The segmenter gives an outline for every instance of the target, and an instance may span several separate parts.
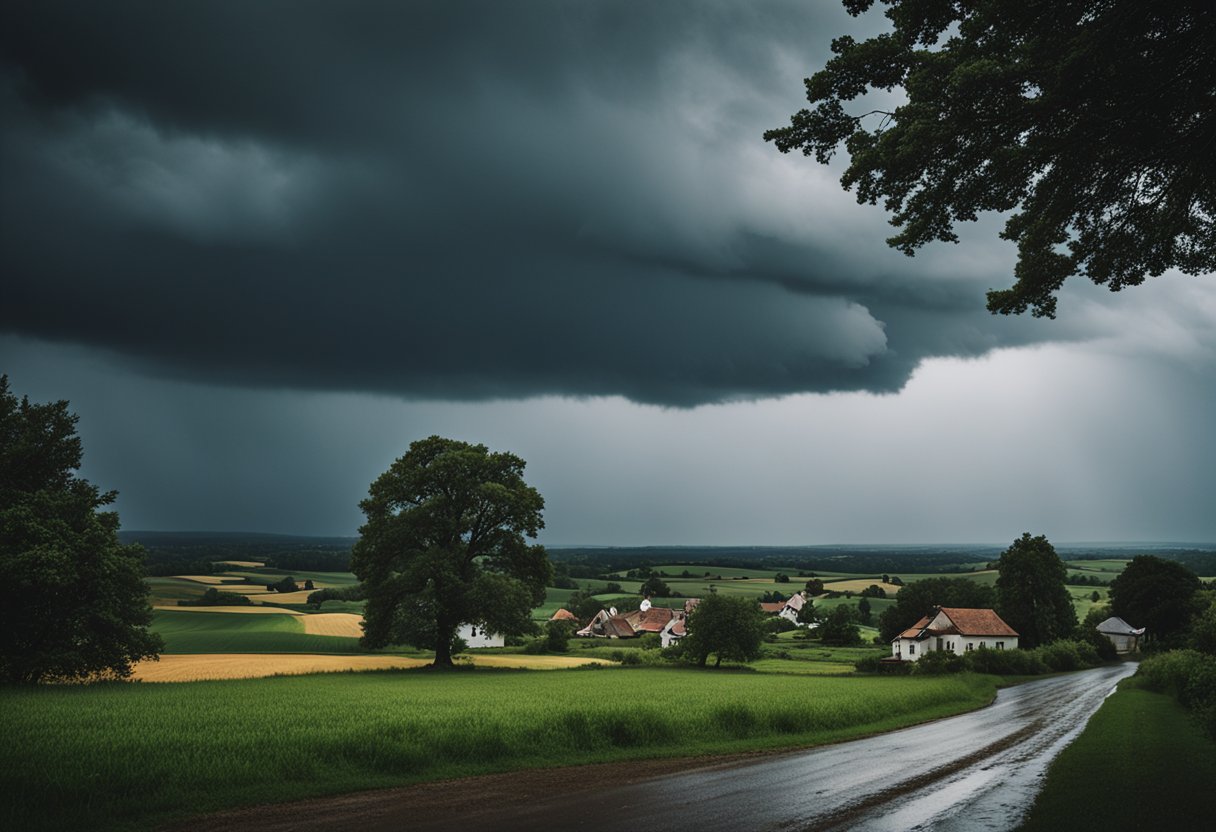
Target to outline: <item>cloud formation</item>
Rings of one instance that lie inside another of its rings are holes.
[[[995,348],[1093,335],[1102,315],[1072,324],[990,318],[983,307],[985,289],[1008,282],[1012,251],[969,234],[966,248],[944,247],[910,260],[885,248],[885,216],[840,191],[836,173],[764,145],[759,135],[800,105],[800,78],[824,60],[831,37],[875,22],[850,20],[835,4],[468,2],[330,4],[269,3],[6,3],[0,35],[0,116],[6,125],[0,154],[0,265],[6,282],[0,332],[114,350],[146,373],[232,385],[380,392],[408,397],[458,399],[610,395],[676,406],[803,392],[900,389],[926,356],[977,356]]]

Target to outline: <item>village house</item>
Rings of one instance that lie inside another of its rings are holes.
[[[505,647],[505,637],[500,634],[486,632],[486,628],[464,623],[458,630],[457,637],[463,640],[469,648],[496,647]]]
[[[585,637],[618,638],[632,638],[638,635],[630,624],[623,616],[618,616],[615,607],[608,610],[601,610],[586,627],[577,631],[575,635]]]
[[[961,654],[982,647],[998,650],[1013,649],[1018,647],[1018,634],[991,609],[947,608],[941,606],[892,639],[892,660],[917,661],[928,652],[943,651]]]
[[[760,607],[764,613],[787,619],[793,623],[798,624],[798,616],[806,603],[805,593],[796,593],[787,600],[776,602],[761,602]]]
[[[1117,654],[1121,654],[1138,651],[1140,639],[1145,634],[1145,628],[1134,628],[1120,617],[1110,617],[1097,625],[1097,631],[1111,641],[1115,648]]]
[[[685,601],[683,612],[677,611],[673,617],[660,632],[661,646],[667,648],[678,642],[687,634],[686,625],[687,616],[696,608],[700,599],[689,599]]]

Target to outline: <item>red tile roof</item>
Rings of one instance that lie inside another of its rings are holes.
[[[555,621],[560,621],[564,620],[573,621],[577,621],[577,617],[567,609],[560,608],[551,616],[550,620]]]
[[[911,627],[899,634],[896,638],[911,639],[927,636],[948,635],[981,636],[1008,636],[1015,637],[1019,635],[991,609],[951,608],[939,608],[950,622],[949,626],[929,629],[930,622],[937,618],[938,612],[923,617]]]
[[[787,606],[785,601],[780,602],[761,602],[760,607],[764,612],[772,614],[778,614]]]
[[[981,636],[1018,636],[1017,632],[1001,619],[993,609],[952,608],[941,609],[962,635]]]
[[[640,632],[660,632],[675,614],[673,610],[661,607],[652,607],[645,611],[635,610],[625,614],[623,618],[636,630]]]
[[[624,617],[618,616],[607,618],[604,624],[604,633],[610,637],[627,638],[635,637],[637,634],[634,629]]]

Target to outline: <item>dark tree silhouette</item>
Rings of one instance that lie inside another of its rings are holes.
[[[1032,537],[1029,533],[1025,533],[1002,554],[998,564],[999,576],[997,580],[998,610],[1001,616],[1019,635],[1019,646],[1034,647],[1071,635],[1077,626],[1076,612],[1065,584],[1067,569],[1045,536]]]
[[[37,405],[11,394],[7,376],[0,376],[0,583],[7,591],[0,615],[0,681],[23,683],[128,677],[136,660],[155,657],[164,645],[159,636],[146,631],[153,614],[148,602],[149,589],[143,578],[143,549],[137,545],[121,545],[118,540],[119,517],[116,512],[99,510],[115,501],[116,492],[103,492],[74,473],[81,466],[82,444],[76,433],[77,417],[68,411],[68,401]]]
[[[1208,0],[1049,0],[949,2],[942,0],[882,0],[893,30],[862,42],[846,35],[831,42],[835,57],[805,82],[811,108],[795,113],[789,126],[764,133],[783,152],[798,149],[826,164],[843,143],[851,159],[841,181],[846,190],[856,187],[858,202],[883,203],[898,231],[887,243],[909,255],[932,240],[957,241],[955,227],[984,211],[1011,212],[1001,236],[1016,243],[1019,253],[1013,288],[988,292],[991,312],[1055,317],[1056,294],[1066,278],[1080,273],[1115,292],[1173,268],[1192,275],[1216,271],[1216,166],[1212,162],[1216,136],[1216,6]],[[859,103],[871,90],[905,92],[906,104]],[[875,0],[843,0],[854,17],[870,10]]]

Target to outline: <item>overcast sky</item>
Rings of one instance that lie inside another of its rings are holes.
[[[1087,284],[1066,289],[1055,321],[989,316],[984,291],[1011,285],[1014,247],[997,239],[1001,218],[983,216],[956,245],[936,244],[910,259],[885,247],[887,215],[839,189],[840,169],[778,152],[760,136],[804,105],[802,78],[824,62],[833,36],[878,32],[882,17],[851,19],[834,2],[136,3],[43,3],[5,3],[0,31],[0,366],[18,395],[71,401],[85,444],[84,476],[119,492],[123,528],[355,534],[367,485],[416,439],[436,433],[519,453],[547,502],[545,542],[619,545],[1006,542],[1027,530],[1059,540],[1216,540],[1216,279],[1169,274],[1117,295]]]

